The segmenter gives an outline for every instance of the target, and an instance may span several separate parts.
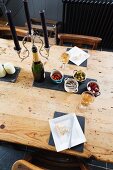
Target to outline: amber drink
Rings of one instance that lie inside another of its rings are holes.
[[[86,91],[81,94],[81,98],[80,102],[77,107],[77,110],[81,112],[87,111],[87,109],[88,109],[90,104],[93,103],[94,99],[95,98],[93,93],[89,91]]]
[[[94,100],[94,96],[91,92],[87,91],[86,91],[82,93],[81,98],[81,105],[85,106],[89,106]]]
[[[69,60],[69,54],[65,53],[63,53],[62,55],[61,53],[60,60],[63,64],[67,64]]]
[[[61,60],[62,64],[61,68],[65,68],[65,65],[68,63],[69,59],[69,54],[68,54],[64,52],[65,53],[62,53],[60,57],[60,62]]]

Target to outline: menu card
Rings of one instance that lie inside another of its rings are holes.
[[[50,127],[53,137],[55,145],[57,152],[67,149],[80,144],[85,142],[86,140],[86,139],[81,128],[77,118],[75,114],[70,114],[66,115],[56,118],[49,120]]]
[[[79,48],[75,46],[76,47],[71,48],[71,49],[65,53],[68,53],[70,57],[69,58],[70,61],[79,66],[80,64],[84,62],[87,58],[89,58],[90,55],[84,51]]]

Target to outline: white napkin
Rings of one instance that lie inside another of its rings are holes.
[[[50,127],[53,137],[55,145],[57,152],[70,148],[77,145],[85,142],[86,140],[86,139],[83,133],[77,118],[75,114],[70,114],[66,115],[56,118],[49,120]]]
[[[75,64],[79,66],[79,65],[85,61],[90,55],[84,51],[79,48],[75,46],[76,47],[74,47],[65,53],[68,53],[70,57],[69,60]]]

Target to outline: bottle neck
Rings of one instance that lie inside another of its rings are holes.
[[[33,62],[39,62],[40,60],[37,52],[33,52]]]
[[[32,48],[33,58],[33,62],[39,62],[40,61],[37,50],[37,47],[33,44]]]

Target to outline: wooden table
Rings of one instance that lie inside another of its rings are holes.
[[[13,49],[14,46],[12,40],[6,40],[0,39],[0,62],[4,63],[9,61],[14,63],[15,66],[21,67],[21,71],[17,80],[16,83],[9,83],[0,81],[0,141],[6,141],[31,146],[39,148],[43,148],[52,151],[56,151],[54,147],[48,145],[48,142],[50,131],[48,120],[53,117],[55,111],[70,113],[76,112],[76,107],[80,99],[80,95],[72,94],[65,92],[50,90],[40,88],[32,87],[33,80],[32,71],[31,73],[32,53],[25,61],[21,62],[16,53]],[[86,72],[88,77],[97,79],[98,83],[100,84],[101,90],[101,95],[95,99],[95,101],[92,105],[90,110],[85,113],[75,113],[78,115],[83,115],[85,118],[85,134],[87,141],[85,144],[84,153],[77,152],[70,150],[66,150],[62,152],[71,155],[75,155],[85,157],[87,158],[92,156],[99,160],[113,162],[113,77],[113,52],[97,51],[88,52],[91,52],[91,56],[88,60],[88,67],[79,68]],[[66,51],[66,47],[52,46],[50,50],[50,54],[49,61],[45,66],[45,71],[50,71],[54,68],[59,68],[60,64],[58,59],[62,52]],[[74,69],[78,69],[78,67],[74,65],[68,65],[64,73],[72,75]],[[29,42],[28,45],[29,49],[31,49],[31,45]],[[41,61],[44,61],[43,57]]]

